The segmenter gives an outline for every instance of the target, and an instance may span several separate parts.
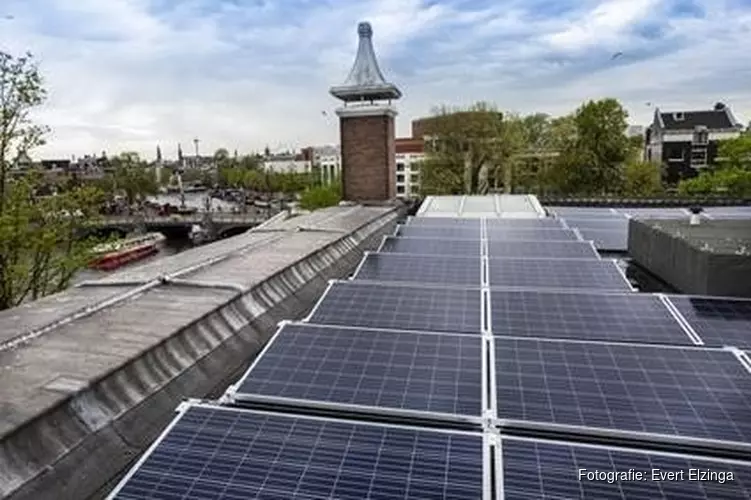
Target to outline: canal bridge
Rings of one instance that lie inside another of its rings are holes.
[[[257,226],[270,218],[266,213],[256,211],[248,213],[220,212],[199,212],[192,214],[151,215],[138,214],[132,215],[117,215],[105,216],[89,223],[90,228],[100,231],[117,232],[125,234],[138,230],[161,232],[167,235],[187,235],[194,225],[198,225],[213,235],[220,238],[235,235]]]

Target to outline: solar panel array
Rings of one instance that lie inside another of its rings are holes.
[[[751,345],[751,300],[636,293],[614,260],[601,258],[582,230],[572,230],[569,221],[593,220],[591,231],[609,231],[608,224],[624,224],[623,214],[596,215],[588,209],[564,209],[560,219],[491,219],[411,218],[383,241],[377,252],[367,253],[350,279],[333,281],[304,321],[283,323],[245,373],[218,403],[189,403],[114,492],[111,498],[199,499],[208,498],[394,499],[731,498],[751,498],[751,360],[742,349]]]

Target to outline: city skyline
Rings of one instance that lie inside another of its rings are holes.
[[[150,158],[159,143],[167,153],[179,142],[190,149],[192,138],[198,136],[204,155],[222,146],[241,153],[262,150],[265,146],[294,148],[338,142],[338,124],[333,111],[338,104],[328,93],[329,86],[342,83],[355,59],[357,21],[368,20],[373,24],[375,49],[385,76],[405,92],[398,104],[397,136],[409,136],[410,120],[429,114],[433,106],[444,104],[463,106],[482,99],[497,104],[500,109],[522,113],[545,112],[556,115],[571,111],[585,100],[609,96],[619,98],[630,112],[630,123],[648,125],[655,105],[664,110],[710,108],[716,100],[726,102],[744,124],[751,108],[751,91],[743,89],[751,71],[744,63],[743,43],[751,30],[751,6],[747,1],[597,0],[552,3],[548,0],[470,1],[361,1],[348,3],[293,1],[268,3],[196,0],[191,2],[132,0],[101,2],[90,0],[9,0],[0,13],[0,49],[18,55],[30,49],[38,59],[50,93],[49,102],[35,117],[53,129],[47,144],[36,155],[66,157],[105,150],[112,154],[130,149]]]

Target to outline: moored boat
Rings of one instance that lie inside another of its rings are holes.
[[[89,267],[100,270],[108,271],[116,269],[126,264],[140,260],[159,252],[159,244],[166,239],[162,233],[147,233],[147,234],[135,236],[110,243],[102,244],[94,248],[95,258],[90,262]]]

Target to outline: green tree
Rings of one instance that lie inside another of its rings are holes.
[[[80,238],[87,222],[96,214],[102,193],[94,188],[74,184],[55,196],[40,196],[43,186],[41,174],[33,171],[22,177],[10,178],[9,171],[10,159],[29,152],[33,148],[43,143],[43,136],[47,129],[34,124],[31,119],[31,111],[44,102],[46,95],[41,75],[30,54],[18,58],[0,51],[0,310],[18,305],[25,300],[33,299],[65,289],[76,272],[87,264],[92,254],[96,240]]]
[[[628,114],[616,99],[609,98],[596,101],[590,101],[581,106],[574,115],[574,120],[577,130],[576,148],[578,157],[582,162],[578,180],[580,184],[578,188],[582,191],[589,194],[611,192],[618,187],[620,176],[620,168],[627,159],[629,151],[629,142],[626,134]]]
[[[723,166],[738,168],[742,169],[751,170],[751,133],[745,133],[736,138],[720,141],[718,149],[718,158],[721,158]]]
[[[645,197],[661,193],[663,190],[661,180],[661,169],[659,165],[655,163],[635,161],[627,163],[624,169],[624,186],[623,191],[625,195],[637,197]]]
[[[225,148],[220,148],[215,151],[213,157],[215,162],[218,169],[232,167],[234,167],[234,159],[230,157],[229,151]]]
[[[727,167],[712,171],[705,171],[695,178],[680,181],[678,185],[678,190],[680,194],[687,195],[720,195],[738,197],[751,197],[751,170],[737,167]]]
[[[528,142],[529,132],[523,119],[516,115],[507,113],[503,117],[500,129],[500,133],[492,143],[491,158],[487,164],[490,176],[494,178],[494,187],[498,189],[501,179],[505,193],[514,193],[518,184],[526,184],[529,179],[530,171],[524,157],[529,150]],[[488,189],[481,189],[480,192],[485,193]]]
[[[138,199],[142,199],[149,195],[157,194],[159,188],[154,170],[149,168],[144,164],[119,163],[115,168],[114,172],[105,176],[105,177],[94,184],[108,194],[117,195],[123,194],[128,204],[131,205]]]
[[[258,170],[262,167],[260,158],[256,155],[245,155],[239,158],[237,166],[242,169],[247,170]]]
[[[136,152],[122,152],[117,156],[109,161],[116,167],[134,167],[146,165],[142,161],[139,154]]]
[[[302,195],[300,201],[301,208],[308,210],[314,210],[337,205],[341,200],[342,195],[340,183],[335,183],[325,186],[317,186],[308,188]]]
[[[482,187],[487,188],[487,182],[481,182],[481,176],[496,167],[501,155],[499,141],[503,133],[503,115],[490,104],[479,102],[466,109],[451,109],[445,106],[435,110],[434,115],[424,123],[426,135],[431,136],[432,143],[428,149],[428,159],[425,172],[428,173],[426,191],[447,191],[455,189],[452,184],[444,186],[429,184],[444,180],[453,183],[454,173],[459,169],[463,175],[464,193],[471,194],[479,193]],[[430,175],[429,170],[443,167],[449,171],[447,175]]]
[[[442,155],[430,155],[421,163],[420,170],[420,192],[422,196],[435,195],[456,195],[465,193],[464,170],[464,164],[458,159],[454,159],[444,154]]]

